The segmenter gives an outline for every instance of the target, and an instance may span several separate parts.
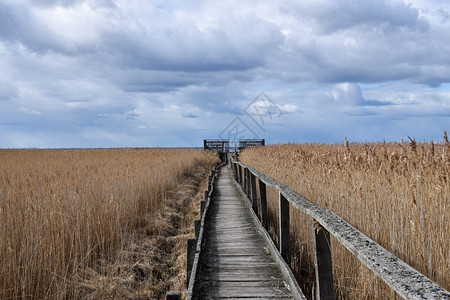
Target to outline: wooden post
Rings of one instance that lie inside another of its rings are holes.
[[[332,266],[331,247],[330,240],[330,236],[329,232],[313,219],[313,231],[315,250],[315,264],[316,286],[316,293],[317,299],[323,300],[326,299],[334,299],[333,273]]]
[[[239,167],[239,183],[242,187],[243,178],[242,177],[242,168],[240,164]]]
[[[255,213],[258,215],[258,204],[256,190],[256,179],[255,175],[250,172],[251,186],[251,191],[252,207]]]
[[[290,264],[290,259],[289,238],[289,233],[290,229],[289,228],[290,222],[289,207],[289,203],[283,195],[279,191],[279,213],[280,247],[280,251],[282,256],[288,265]]]
[[[195,234],[195,238],[198,239],[200,231],[201,224],[201,220],[197,219],[195,220],[194,221],[194,226]]]
[[[204,212],[206,206],[206,202],[205,200],[201,200],[200,205],[200,216],[202,216]]]
[[[261,221],[263,225],[266,230],[268,229],[268,213],[267,204],[266,187],[265,183],[263,183],[260,179],[259,182],[259,187],[261,206]]]
[[[193,265],[195,257],[197,240],[196,238],[188,238],[187,241],[186,246],[187,244],[187,275],[186,273],[187,283],[186,281],[187,286],[189,286],[189,282]]]
[[[181,292],[175,291],[170,291],[166,293],[165,300],[181,300]]]
[[[250,180],[250,172],[247,167],[246,170],[246,192],[247,198],[248,196],[251,200],[251,194],[250,196],[251,191]]]
[[[244,191],[247,196],[247,168],[243,168],[244,181],[243,188]]]

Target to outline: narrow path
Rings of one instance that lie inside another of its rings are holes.
[[[222,168],[212,196],[205,227],[205,243],[200,262],[198,275],[194,290],[194,299],[217,299],[221,298],[248,299],[293,299],[291,294],[284,280],[278,265],[268,250],[264,240],[257,229],[247,206],[240,197],[237,188],[233,183],[232,172],[228,165]]]

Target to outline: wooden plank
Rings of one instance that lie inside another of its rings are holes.
[[[240,197],[230,173],[229,168],[223,168],[211,197],[210,206],[208,210],[204,247],[201,253],[199,276],[196,280],[194,288],[195,299],[205,299],[226,297],[270,299],[278,298],[285,299],[292,299],[292,295],[289,290],[278,265],[269,251],[265,242],[260,233],[255,227],[253,219],[245,201]],[[251,178],[250,171],[243,169],[243,186],[249,193],[253,192]]]
[[[214,295],[214,297],[221,298],[250,297],[264,297],[273,299],[280,297],[290,297],[290,291],[284,287],[283,288],[273,287],[260,287],[257,289],[251,288],[244,288],[218,287],[216,288],[212,288],[210,292],[211,295]]]
[[[248,264],[215,264],[210,267],[210,270],[226,270],[230,271],[235,270],[244,271],[248,270],[254,272],[252,271],[259,272],[264,272],[265,269],[267,269],[274,272],[278,269],[278,265],[275,263],[265,263],[264,265],[262,264],[258,266],[259,265],[253,265],[249,266]]]
[[[238,297],[234,297],[231,299],[236,300],[268,300],[272,299],[283,300],[289,300],[294,299],[291,297],[280,297],[272,298],[260,297],[256,298],[252,297],[243,297],[245,298]],[[219,297],[216,299],[230,299],[227,297]]]
[[[271,281],[252,281],[248,282],[244,281],[212,281],[208,282],[209,286],[212,287],[220,285],[220,286],[227,287],[237,288],[244,287],[258,288],[261,287],[285,287],[284,285],[284,281],[280,280],[273,280]]]

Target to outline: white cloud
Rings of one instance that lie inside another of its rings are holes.
[[[410,30],[427,30],[428,24],[424,18],[419,17],[419,11],[415,8],[400,1],[388,1],[384,0],[368,1],[347,1],[343,0],[329,1],[320,0],[316,1],[286,2],[282,7],[284,13],[293,15],[298,18],[304,20],[308,27],[321,34],[328,34],[357,27],[362,27],[368,29],[377,29],[388,32],[405,29]]]

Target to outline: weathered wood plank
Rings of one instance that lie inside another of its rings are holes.
[[[259,272],[263,272],[266,270],[274,271],[275,272],[278,267],[279,266],[275,263],[268,264],[252,266],[250,266],[247,264],[232,264],[234,265],[227,264],[223,264],[211,265],[210,270],[232,271],[240,271]]]
[[[212,287],[220,285],[220,286],[225,287],[237,288],[244,287],[250,288],[269,287],[278,287],[276,288],[285,287],[284,282],[279,280],[275,280],[271,281],[223,281],[217,282],[219,281],[212,281],[207,283]]]
[[[244,298],[238,297],[233,297],[234,300],[268,300],[273,299],[275,298],[270,298],[260,297],[256,298],[250,297],[242,297]],[[287,300],[287,299],[291,300],[293,298],[289,297],[290,298],[284,297],[277,297],[274,299],[281,300]],[[228,297],[221,297],[217,299],[228,299]]]
[[[293,299],[278,265],[275,261],[259,231],[255,227],[253,219],[248,208],[235,187],[228,168],[222,168],[221,172],[212,195],[206,223],[204,248],[201,253],[199,273],[194,290],[194,299],[227,298],[289,299]],[[251,177],[249,172],[243,169],[243,185],[251,194],[254,190]]]
[[[251,287],[246,289],[247,288],[241,288],[220,287],[216,288],[213,288],[210,293],[212,295],[219,298],[223,297],[224,298],[247,297],[265,297],[273,299],[281,297],[285,298],[290,296],[290,291],[285,288],[270,287],[266,288],[264,287],[260,287],[256,289]]]

